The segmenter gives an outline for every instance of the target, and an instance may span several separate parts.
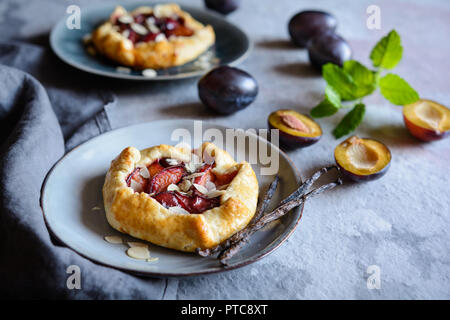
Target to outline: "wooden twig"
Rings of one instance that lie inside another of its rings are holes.
[[[219,255],[218,258],[222,264],[227,265],[227,261],[239,251],[242,246],[246,243],[251,235],[262,228],[267,224],[282,217],[292,209],[300,205],[309,198],[342,184],[342,180],[340,178],[334,182],[327,184],[313,190],[305,195],[300,196],[281,205],[271,212],[264,215],[255,223],[248,228],[243,229],[243,232],[241,232],[241,239],[232,244]]]

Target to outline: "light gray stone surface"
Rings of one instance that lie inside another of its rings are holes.
[[[357,130],[356,134],[381,140],[390,147],[393,157],[390,170],[381,180],[363,184],[348,184],[307,202],[301,223],[288,242],[259,262],[237,270],[215,275],[169,281],[164,299],[378,299],[450,299],[450,199],[449,194],[450,140],[422,144],[410,136],[404,126],[400,107],[389,104],[377,93],[366,100],[367,112],[363,125]],[[310,68],[305,50],[292,48],[287,41],[287,22],[294,13],[303,9],[323,9],[336,15],[339,21],[338,32],[350,42],[356,59],[367,63],[370,50],[377,40],[394,27],[402,37],[405,56],[395,72],[402,76],[424,97],[449,105],[450,97],[448,80],[450,48],[448,37],[450,26],[450,1],[350,1],[244,0],[241,9],[229,16],[230,21],[245,29],[254,43],[254,49],[250,56],[240,67],[253,75],[260,85],[260,93],[255,103],[245,110],[227,117],[214,115],[200,104],[197,96],[196,79],[161,83],[111,82],[111,88],[119,98],[119,105],[107,112],[115,128],[139,122],[171,118],[193,118],[206,120],[237,128],[266,128],[267,117],[271,111],[281,108],[291,108],[306,114],[321,99],[325,85],[323,79]],[[333,150],[340,141],[334,139],[330,132],[344,114],[339,113],[332,117],[319,120],[325,134],[317,145],[289,153],[304,178],[320,167],[333,163]],[[52,6],[51,14],[45,22],[29,21],[18,29],[21,35],[37,37],[46,33],[65,12],[66,6],[73,3],[86,5],[92,1],[30,1],[30,10],[45,13],[47,7]],[[382,29],[374,31],[366,28],[366,7],[376,3],[381,9]],[[369,290],[366,283],[368,275],[365,270],[371,265],[378,265],[381,271],[381,290]],[[180,2],[201,6],[202,0]]]

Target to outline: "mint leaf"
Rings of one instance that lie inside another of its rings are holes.
[[[332,87],[340,96],[344,100],[353,100],[359,97],[353,95],[356,89],[356,85],[351,77],[341,68],[337,65],[330,63],[328,63],[323,66],[322,71],[323,77],[326,81],[328,85]]]
[[[400,76],[390,73],[379,79],[379,84],[381,93],[384,97],[392,103],[396,105],[404,105],[412,103],[418,100],[419,96],[417,92],[403,79]]]
[[[330,116],[334,114],[342,107],[341,103],[341,99],[338,93],[331,86],[327,86],[325,90],[325,96],[324,100],[312,109],[310,113],[312,117],[318,118],[323,117]]]
[[[376,83],[375,72],[370,70],[363,65],[357,61],[353,60],[349,60],[344,62],[343,67],[344,71],[351,76],[354,82],[358,86],[372,86],[374,87]]]
[[[356,129],[362,121],[365,113],[365,105],[361,103],[355,105],[351,111],[347,113],[345,117],[341,121],[333,131],[333,133],[336,139],[348,134]]]
[[[398,64],[402,57],[402,53],[403,49],[401,44],[401,40],[399,34],[395,30],[391,30],[389,34],[381,39],[375,46],[371,51],[370,58],[373,62],[373,66],[378,67],[382,67],[386,69],[392,69]]]

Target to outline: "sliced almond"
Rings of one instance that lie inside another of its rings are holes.
[[[167,191],[178,191],[180,190],[178,186],[175,184],[171,184],[167,187]]]
[[[209,181],[207,181],[205,185],[205,186],[208,191],[209,192],[213,190],[216,190],[216,186],[213,182]]]
[[[166,34],[161,33],[157,35],[154,41],[156,42],[160,42],[168,40],[167,39],[165,35]]]
[[[106,236],[105,235],[104,240],[112,244],[121,244],[122,242],[122,238],[118,236]]]
[[[84,44],[87,44],[91,43],[92,39],[92,35],[90,34],[85,34],[82,39],[82,40]]]
[[[192,184],[190,180],[184,180],[178,185],[181,191],[185,192],[189,191],[190,188]]]
[[[194,183],[193,184],[193,185],[197,190],[203,194],[207,194],[208,192],[208,191],[204,186]]]
[[[129,24],[134,22],[134,20],[132,16],[128,15],[123,15],[118,18],[118,21],[124,24]]]
[[[130,248],[126,251],[127,255],[132,258],[141,260],[145,260],[150,258],[150,253],[148,249],[149,248],[144,247],[136,246]]]
[[[131,29],[138,34],[142,35],[146,35],[148,32],[148,31],[145,27],[141,25],[136,23],[132,23],[131,25]]]
[[[142,192],[143,190],[143,188],[141,184],[132,179],[131,178],[130,187],[136,192]]]
[[[146,243],[138,242],[127,242],[127,243],[130,248],[135,247],[143,247],[148,248],[148,245]]]
[[[209,198],[214,198],[219,196],[223,196],[221,195],[225,194],[225,190],[214,190],[210,191],[205,195]]]
[[[190,213],[186,210],[180,207],[174,206],[176,207],[169,207],[168,210],[174,213],[183,214],[188,214]]]
[[[102,209],[98,206],[95,206],[90,209],[93,211],[98,211]]]
[[[139,173],[141,177],[142,175],[142,177],[147,179],[150,178],[150,174],[147,168],[148,167],[143,166],[142,168],[141,166]]]
[[[120,73],[129,74],[131,73],[131,69],[126,67],[118,66],[117,68],[116,66],[116,71]]]
[[[142,75],[145,77],[150,78],[155,77],[159,74],[156,73],[158,72],[153,69],[147,68],[149,69],[145,69],[142,71]]]
[[[152,257],[148,259],[145,260],[148,262],[155,262],[159,260],[159,258],[157,257]]]
[[[227,189],[230,184],[226,184],[222,185],[218,187],[217,186],[217,190],[223,190]]]
[[[204,172],[196,172],[194,173],[193,173],[187,176],[183,177],[183,179],[188,180],[198,177],[200,177],[204,175],[206,173]]]

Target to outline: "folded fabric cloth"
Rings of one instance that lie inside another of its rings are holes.
[[[45,225],[39,202],[41,185],[47,173],[58,159],[69,149],[97,134],[110,129],[104,107],[115,103],[115,96],[105,91],[96,91],[91,82],[81,79],[77,73],[53,66],[56,61],[45,48],[31,45],[25,45],[17,44],[0,44],[0,63],[12,65],[27,70],[43,81],[46,89],[33,77],[28,74],[11,67],[0,65],[0,131],[1,135],[0,172],[2,179],[0,199],[0,296],[12,298],[141,299],[159,299],[164,298],[168,280],[142,278],[96,264],[80,256],[71,250],[53,242]],[[81,290],[67,288],[67,279],[71,274],[67,273],[67,268],[73,264],[81,269]]]

